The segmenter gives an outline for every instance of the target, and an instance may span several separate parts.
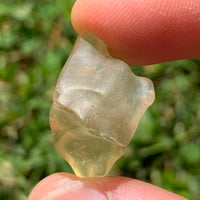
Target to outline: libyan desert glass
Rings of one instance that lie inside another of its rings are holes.
[[[108,52],[105,44],[94,35],[88,32],[84,32],[77,40],[74,48],[59,77],[54,94],[53,103],[50,113],[50,124],[53,134],[56,148],[58,152],[72,167],[76,175],[83,177],[104,176],[108,173],[115,161],[123,155],[123,150],[129,143],[138,125],[140,118],[147,108],[151,105],[154,100],[154,90],[152,82],[146,78],[135,76],[131,71],[128,65],[122,61],[111,57]]]

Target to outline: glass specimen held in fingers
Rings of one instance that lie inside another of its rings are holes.
[[[153,102],[155,97],[153,85],[149,79],[134,75],[127,64],[120,60],[112,58],[108,53],[106,45],[98,38],[94,35],[88,32],[83,32],[78,38],[72,52],[60,74],[54,93],[53,102],[50,113],[50,125],[52,130],[56,148],[58,152],[72,167],[76,175],[83,177],[104,176],[107,174],[117,159],[123,155],[123,150],[129,143],[138,125],[140,118],[145,111]]]

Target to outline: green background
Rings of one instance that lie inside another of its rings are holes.
[[[72,48],[77,35],[70,24],[70,13],[74,0],[0,0],[0,7],[0,200],[9,200],[13,199],[22,200],[26,199],[33,186],[43,178],[53,173],[62,171],[73,172],[67,163],[59,156],[54,148],[48,121],[49,111],[52,101],[52,97],[57,78]],[[156,100],[143,117],[136,133],[123,158],[118,161],[111,171],[111,175],[122,175],[140,179],[162,187],[194,200],[200,199],[200,71],[200,60],[185,60],[143,67],[131,67],[135,74],[151,78],[154,82],[156,93]]]

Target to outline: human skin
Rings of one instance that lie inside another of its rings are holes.
[[[136,65],[145,65],[181,59],[200,57],[200,0],[131,0],[77,0],[72,11],[72,24],[78,34],[85,30],[92,32],[102,39],[108,45],[109,51],[113,57],[120,58],[129,64]],[[29,196],[29,200],[58,200],[81,200],[135,200],[167,200],[171,199],[176,200],[184,200],[185,198],[150,184],[137,180],[124,177],[116,177],[86,178],[82,179],[67,173],[58,173],[50,176],[41,181],[33,190]]]
[[[134,65],[146,65],[187,58],[196,58],[200,56],[200,0],[77,0],[72,11],[72,22],[73,26],[78,33],[87,30],[99,36],[108,46],[111,54],[115,57],[120,58],[129,64]]]
[[[137,180],[129,178],[123,177],[108,177],[84,178],[79,178],[74,175],[66,173],[58,173],[47,177],[40,182],[33,190],[29,196],[28,200],[185,200],[185,198],[163,189],[153,185]]]

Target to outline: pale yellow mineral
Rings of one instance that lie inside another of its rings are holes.
[[[58,152],[72,167],[76,175],[83,177],[104,176],[108,173],[115,161],[123,155],[123,150],[129,143],[138,125],[140,118],[147,108],[151,105],[154,100],[154,90],[152,82],[146,78],[135,76],[131,71],[128,65],[122,61],[111,57],[108,52],[105,44],[90,32],[86,32],[78,37],[74,48],[61,73],[57,83],[54,95],[52,108],[50,114],[50,124],[53,134],[55,142],[55,146]]]

